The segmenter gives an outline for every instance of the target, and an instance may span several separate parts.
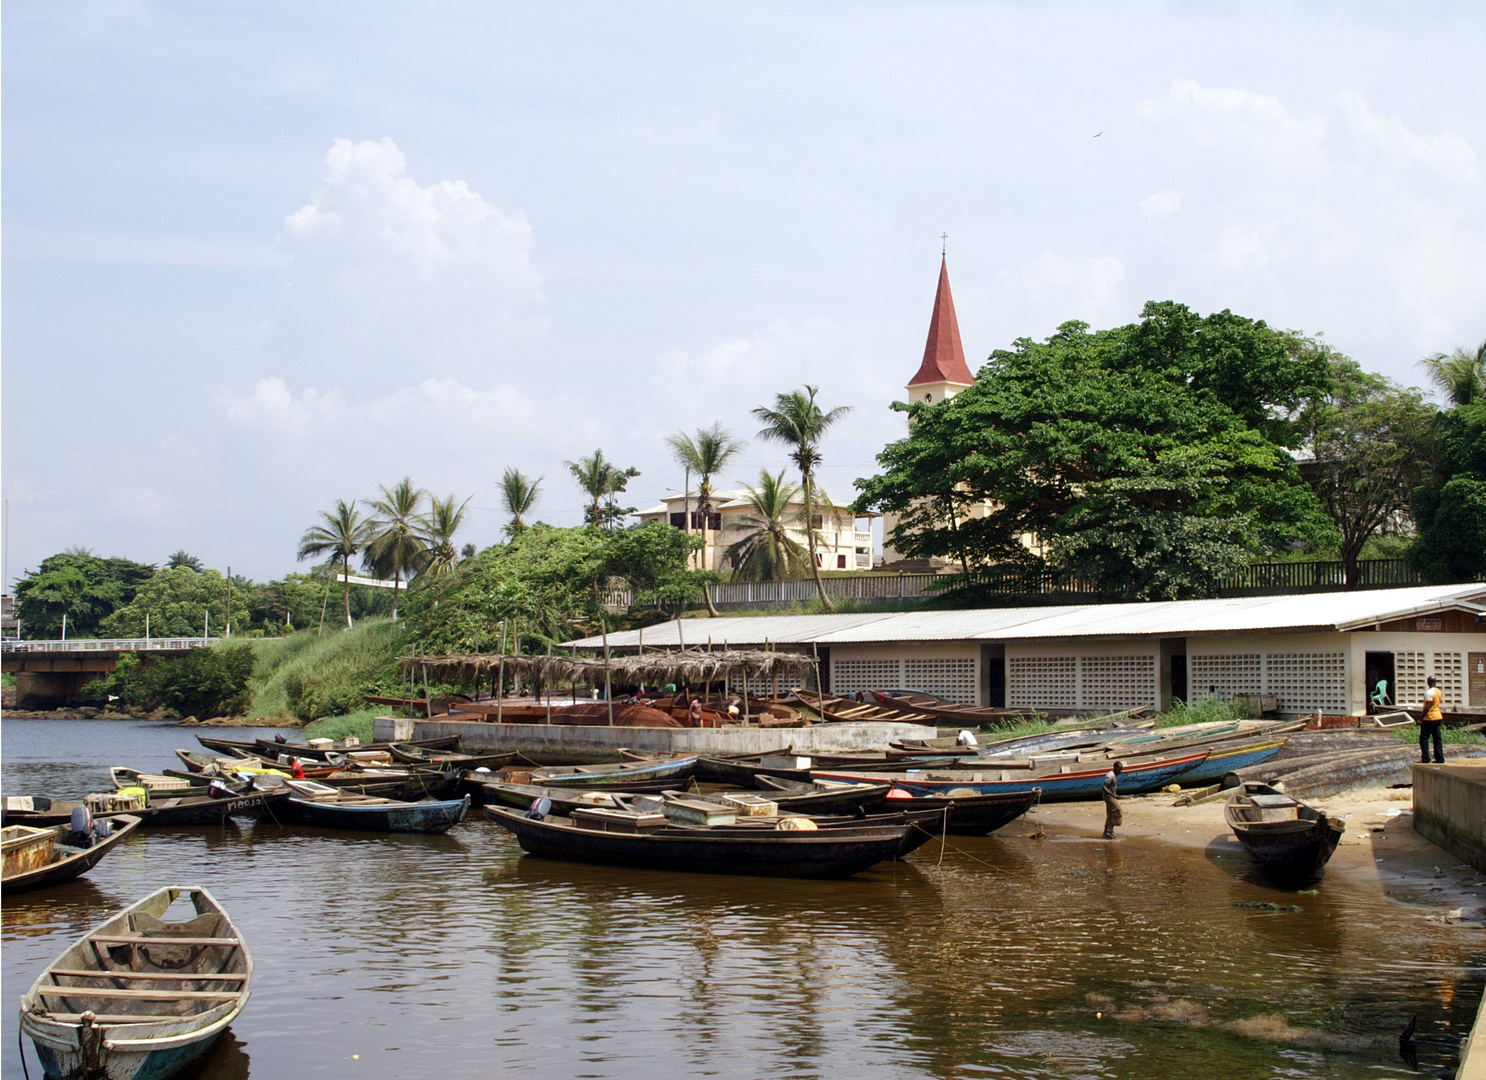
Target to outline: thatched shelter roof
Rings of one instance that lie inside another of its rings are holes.
[[[693,649],[651,652],[638,655],[612,656],[607,662],[601,657],[481,654],[414,656],[400,659],[403,673],[426,671],[429,677],[449,682],[475,683],[502,670],[545,686],[565,681],[595,684],[602,682],[606,668],[612,681],[662,684],[668,682],[702,683],[709,681],[719,682],[730,675],[743,674],[750,678],[797,677],[809,672],[815,662],[810,656],[798,653],[751,650],[712,651]]]

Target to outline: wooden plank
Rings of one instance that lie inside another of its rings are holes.
[[[240,940],[235,938],[191,937],[163,937],[140,934],[129,934],[109,935],[97,934],[88,939],[96,943],[111,944],[189,945],[212,945],[235,946],[240,945]]]
[[[121,999],[168,1001],[184,999],[201,1000],[230,1000],[241,996],[243,991],[184,991],[165,989],[155,990],[82,987],[42,987],[37,990],[38,996],[55,997]]]
[[[168,973],[148,973],[128,971],[97,971],[71,968],[67,969],[51,969],[50,974],[57,976],[124,979],[129,980],[179,980],[246,981],[249,976],[244,973],[234,974],[212,973],[187,974],[174,972]]]

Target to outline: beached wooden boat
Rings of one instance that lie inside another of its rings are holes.
[[[454,751],[436,750],[395,742],[389,744],[389,752],[395,761],[407,764],[414,764],[443,769],[473,769],[481,767],[497,769],[512,762],[518,755],[516,751],[501,752],[486,754],[468,754]]]
[[[1224,808],[1225,820],[1245,849],[1273,875],[1286,880],[1308,880],[1320,874],[1334,852],[1345,827],[1345,823],[1299,801],[1268,785],[1247,781],[1230,797]]]
[[[811,772],[814,779],[877,783],[889,781],[915,795],[943,795],[956,788],[970,789],[979,794],[1006,792],[1029,792],[1039,787],[1043,802],[1099,798],[1109,763],[1101,763],[1092,768],[1064,765],[1052,770],[1027,770],[997,769],[993,762],[980,769],[954,769],[889,772],[856,772],[821,770]],[[1205,760],[1210,751],[1203,750],[1167,759],[1139,760],[1127,763],[1118,783],[1121,794],[1135,794],[1158,789]]]
[[[49,886],[73,879],[88,871],[140,825],[137,817],[124,815],[109,819],[110,836],[95,840],[89,847],[73,846],[70,824],[41,828],[19,825],[7,826],[0,830],[3,864],[0,874],[0,892],[11,894]]]
[[[912,691],[895,689],[869,691],[867,695],[875,702],[891,708],[905,709],[934,716],[940,725],[958,725],[971,728],[1001,724],[1021,718],[1036,718],[1042,715],[1033,709],[1021,709],[963,704]]]
[[[1267,762],[1275,758],[1288,741],[1287,737],[1232,745],[1224,743],[1214,744],[1208,757],[1203,763],[1180,776],[1177,781],[1184,787],[1200,786],[1220,782],[1229,771]]]
[[[582,766],[563,766],[529,770],[531,782],[542,786],[570,787],[604,787],[619,790],[642,790],[637,788],[626,788],[627,784],[638,782],[675,781],[691,778],[699,759],[694,755],[647,761],[629,761],[613,764]]]
[[[621,833],[581,827],[559,818],[538,819],[501,807],[486,805],[484,814],[512,833],[525,852],[564,860],[666,870],[791,877],[824,878],[851,876],[878,863],[895,858],[912,826],[902,825],[867,828],[797,832],[755,830],[724,832],[703,827],[691,829],[671,828],[639,833]]]
[[[171,886],[149,895],[88,933],[51,963],[22,998],[21,1031],[32,1040],[47,1077],[95,1080],[167,1080],[197,1062],[247,1005],[253,968],[248,948],[222,907],[203,887]],[[197,914],[190,920],[164,921],[172,903],[187,898]]]
[[[792,688],[792,694],[824,720],[835,722],[883,721],[937,726],[939,720],[932,715],[908,708],[854,701],[842,697],[819,693],[802,688]]]
[[[353,794],[308,781],[288,781],[292,795],[273,809],[278,821],[356,831],[428,833],[444,832],[465,818],[471,803],[468,796],[458,800],[434,800],[410,802]]]

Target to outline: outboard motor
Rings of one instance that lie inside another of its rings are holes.
[[[551,799],[545,796],[541,796],[534,800],[525,815],[526,818],[540,821],[544,819],[551,810]]]
[[[281,733],[276,733],[273,740],[277,743],[283,744],[288,742],[287,737]]]
[[[233,793],[232,789],[224,782],[220,779],[212,779],[208,785],[207,790],[207,794],[214,799],[222,799],[231,797]]]
[[[93,845],[93,818],[91,812],[86,805],[74,807],[70,815],[71,845],[87,849]]]

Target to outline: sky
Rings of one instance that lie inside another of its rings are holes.
[[[294,570],[297,538],[339,499],[369,499],[401,478],[471,502],[463,540],[483,546],[500,538],[499,478],[508,466],[544,478],[536,518],[577,525],[584,500],[563,463],[595,451],[640,470],[626,502],[647,507],[683,484],[663,438],[718,422],[750,442],[718,487],[740,486],[786,464],[782,448],[757,441],[752,409],[806,383],[850,411],[824,442],[824,486],[844,499],[906,422],[889,408],[920,362],[943,245],[971,369],[993,350],[1078,318],[1099,328],[1134,321],[1146,300],[1171,299],[1318,335],[1372,370],[1418,385],[1420,357],[1486,340],[1486,9],[1475,3],[561,3],[189,3],[8,0],[4,10],[0,321],[0,444],[7,583],[68,546],[158,563],[182,547],[213,566],[263,580]]]

